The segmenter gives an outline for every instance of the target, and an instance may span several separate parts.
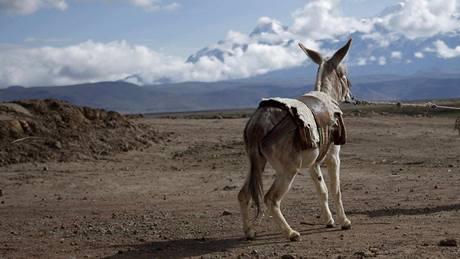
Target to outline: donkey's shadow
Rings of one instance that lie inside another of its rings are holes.
[[[239,236],[234,236],[221,239],[183,239],[159,241],[128,245],[123,245],[113,246],[120,251],[116,254],[106,257],[108,259],[154,258],[179,258],[199,256],[217,252],[231,252],[231,249],[257,247],[267,245],[291,243],[281,233],[261,232],[254,241],[249,241]],[[313,224],[299,231],[304,236],[318,234],[324,232],[331,232],[338,231],[338,229],[329,229],[322,227],[316,226],[312,228]]]
[[[247,246],[248,242],[236,237],[234,238],[229,238],[216,240],[198,239],[181,239],[175,240],[157,241],[138,244],[114,246],[119,249],[118,253],[111,256],[105,257],[108,258],[120,259],[125,258],[180,258],[198,256],[215,252],[224,252],[230,249],[238,247]]]

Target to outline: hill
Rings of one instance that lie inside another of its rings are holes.
[[[200,82],[192,82],[160,85],[140,86],[130,83],[121,81],[92,83],[75,85],[25,88],[19,86],[15,86],[0,90],[0,101],[9,101],[25,99],[41,99],[54,98],[64,100],[76,105],[80,105],[106,109],[126,113],[147,113],[241,108],[255,107],[262,98],[277,96],[294,97],[302,94],[312,89],[312,84],[302,84],[301,79],[284,82],[280,80],[269,80],[265,78],[258,79],[225,81],[208,83]],[[353,85],[352,92],[356,97],[366,100],[404,100],[439,99],[460,97],[460,78],[450,77],[405,77],[386,75],[374,75],[365,77],[357,77],[356,82],[351,79]]]

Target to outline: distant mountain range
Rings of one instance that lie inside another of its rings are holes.
[[[411,38],[403,33],[391,30],[381,22],[375,22],[378,17],[388,17],[400,11],[404,4],[399,3],[384,10],[373,20],[368,21],[373,23],[372,30],[365,32],[358,30],[331,38],[316,39],[316,43],[321,47],[322,51],[331,53],[341,47],[350,36],[353,40],[352,46],[347,56],[346,62],[352,72],[352,75],[391,74],[408,76],[421,71],[433,73],[452,73],[460,75],[460,29],[427,36]],[[188,63],[197,63],[202,59],[220,60],[223,64],[228,59],[238,56],[243,56],[251,51],[254,45],[261,46],[274,47],[296,53],[298,49],[297,44],[303,40],[288,27],[274,19],[260,19],[257,25],[253,30],[244,40],[228,38],[206,47],[189,56],[187,60]],[[287,71],[298,70],[298,67],[290,67]],[[304,65],[309,65],[311,61],[307,60]],[[460,22],[460,15],[454,19]],[[309,48],[308,38],[305,44]],[[309,70],[316,71],[310,67]]]
[[[304,79],[300,70],[278,71],[279,75],[268,74],[261,76],[243,80],[235,80],[206,83],[202,82],[191,82],[171,84],[139,86],[135,84],[122,81],[91,83],[78,85],[37,87],[27,88],[19,86],[14,86],[4,89],[0,89],[0,101],[8,101],[22,99],[33,99],[56,98],[68,101],[74,104],[79,105],[102,108],[127,113],[147,113],[244,108],[256,107],[261,98],[277,96],[290,97],[298,96],[312,89],[312,84]],[[374,75],[351,77],[353,95],[361,99],[370,100],[396,100],[439,99],[460,97],[460,76],[441,74],[422,76],[405,76],[387,74],[383,75]],[[284,80],[278,75],[291,76],[290,80]]]

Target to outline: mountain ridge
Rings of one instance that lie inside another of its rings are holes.
[[[141,86],[131,83],[119,81],[111,81],[63,86],[35,87],[27,88],[20,86],[14,86],[4,89],[0,89],[0,101],[9,101],[21,99],[42,99],[53,98],[65,100],[73,104],[118,111],[124,113],[150,113],[244,108],[256,107],[261,98],[274,97],[295,97],[307,92],[313,88],[312,84],[299,79],[288,82],[264,80],[235,80],[216,82],[189,82],[170,84]],[[384,100],[420,100],[453,98],[460,97],[460,76],[449,75],[434,77],[429,75],[425,77],[421,76],[404,77],[395,75],[375,75],[358,78],[354,81],[351,76],[352,92],[358,99],[371,101]]]

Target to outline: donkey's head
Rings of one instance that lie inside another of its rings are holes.
[[[341,62],[348,52],[352,40],[351,37],[344,46],[334,53],[334,55],[330,58],[323,58],[321,54],[313,50],[307,48],[301,43],[299,43],[300,48],[319,66],[314,90],[324,92],[328,94],[337,101],[342,102],[352,102],[353,99],[350,91],[351,85],[346,74],[346,67]]]

